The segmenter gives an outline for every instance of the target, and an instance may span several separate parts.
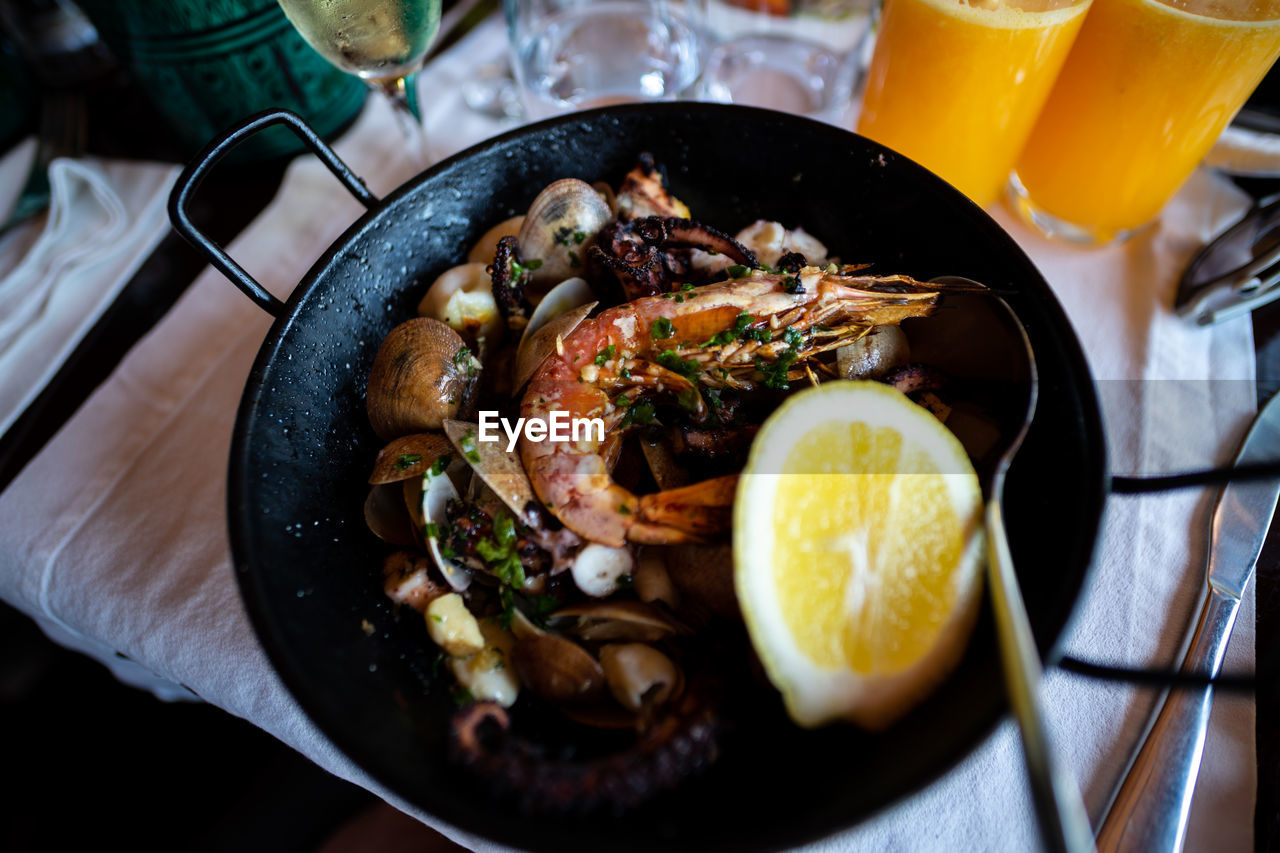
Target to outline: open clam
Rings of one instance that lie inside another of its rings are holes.
[[[463,421],[447,420],[444,425],[445,434],[479,478],[521,522],[531,526],[538,525],[537,501],[525,469],[515,454],[505,452],[502,441],[492,442],[479,441],[477,424]]]
[[[369,492],[364,505],[364,516],[366,524],[370,531],[380,539],[394,545],[407,547],[420,545],[420,541],[414,532],[413,522],[405,503],[403,488],[399,483],[389,483],[374,486]]]
[[[467,261],[473,263],[489,264],[493,261],[499,239],[508,236],[515,236],[519,234],[525,218],[523,214],[505,220],[490,228],[477,240],[468,253]]]
[[[435,280],[418,305],[418,315],[439,320],[469,339],[492,346],[501,339],[505,326],[493,295],[491,279],[484,263],[468,263],[450,268]]]
[[[548,623],[560,630],[591,642],[653,642],[678,633],[681,629],[677,624],[650,605],[637,601],[621,599],[593,601],[562,608],[551,615]]]
[[[585,649],[568,639],[551,634],[535,634],[521,637],[512,651],[512,661],[522,683],[541,698],[558,704],[593,700],[603,695],[605,679],[601,664]]]
[[[522,337],[516,357],[513,390],[518,391],[525,385],[546,359],[562,345],[562,340],[581,324],[597,303],[593,301],[579,306],[548,321],[534,332],[526,334]]]
[[[395,438],[381,450],[375,460],[368,482],[375,485],[397,482],[421,476],[424,471],[431,468],[439,458],[453,452],[452,446],[446,436],[440,433],[417,433]]]
[[[421,479],[421,515],[427,549],[446,580],[454,590],[463,591],[469,586],[472,578],[470,570],[445,549],[441,542],[440,531],[444,530],[447,523],[446,507],[449,501],[459,499],[458,491],[447,473],[434,473],[428,470]]]
[[[613,219],[613,213],[607,201],[590,185],[578,179],[560,179],[547,186],[532,202],[517,236],[521,255],[525,260],[540,259],[541,265],[533,272],[532,284],[545,286],[580,273],[588,249],[601,229]]]

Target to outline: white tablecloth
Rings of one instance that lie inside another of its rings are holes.
[[[336,774],[387,796],[314,728],[279,682],[252,634],[236,591],[226,536],[225,473],[236,403],[270,319],[209,269],[0,497],[0,597],[33,616],[57,640],[103,660],[123,678],[174,699],[193,693],[269,731]],[[1253,410],[1253,350],[1247,318],[1206,329],[1186,327],[1168,312],[1178,272],[1196,247],[1244,207],[1244,199],[1221,180],[1201,173],[1167,210],[1160,226],[1119,247],[1079,250],[1041,239],[1002,208],[993,212],[1039,265],[1073,320],[1100,384],[1116,472],[1157,472],[1227,460]],[[1173,661],[1202,584],[1209,493],[1112,500],[1101,561],[1065,648],[1090,659],[1162,663]],[[820,849],[1031,849],[1037,840],[1015,729],[1010,722],[935,785],[859,827],[815,845]],[[229,249],[271,290],[282,297],[361,210],[313,158],[293,163],[277,198]],[[1096,821],[1149,715],[1156,694],[1052,672],[1045,691],[1055,742],[1084,785],[1087,806]],[[1218,696],[1192,814],[1189,849],[1251,848],[1255,778],[1253,701]],[[383,104],[374,100],[336,149],[381,195],[416,171],[399,156],[400,138]],[[493,46],[493,28],[472,35],[427,74],[421,86],[441,152],[484,130],[449,113],[447,100],[471,59]],[[1228,654],[1227,668],[1248,671],[1254,662],[1252,585]],[[485,848],[485,843],[439,827],[465,844]]]

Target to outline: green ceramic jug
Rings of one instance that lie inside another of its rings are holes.
[[[276,0],[78,0],[80,5],[120,62],[129,69],[192,155],[230,126],[249,115],[269,108],[282,107],[300,114],[322,137],[330,138],[348,125],[359,111],[368,90],[361,81],[334,68],[303,40],[285,17]],[[273,128],[236,149],[229,159],[242,161],[267,159],[294,154],[304,149],[298,137],[282,128]]]

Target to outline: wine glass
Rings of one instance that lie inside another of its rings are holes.
[[[360,78],[389,98],[407,138],[415,141],[424,164],[428,158],[413,79],[439,29],[442,0],[277,0],[287,17],[308,43],[337,68]]]

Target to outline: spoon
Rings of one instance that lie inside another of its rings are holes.
[[[950,349],[953,367],[958,375],[997,377],[1008,381],[1012,392],[1010,412],[1023,414],[1015,432],[1005,430],[1006,442],[988,482],[985,516],[988,554],[988,584],[994,611],[1006,686],[1019,728],[1041,835],[1046,848],[1053,851],[1090,851],[1096,849],[1079,787],[1067,768],[1053,759],[1038,691],[1043,672],[1008,546],[1001,504],[1006,474],[1027,433],[1035,413],[1038,381],[1034,352],[1021,322],[1005,301],[991,292],[949,294],[945,302],[947,337],[970,342],[966,347],[942,339],[930,341],[930,345]],[[938,283],[977,285],[967,278],[949,276],[932,279]],[[913,357],[929,363],[928,356],[913,345]],[[955,364],[956,353],[963,353],[967,364]],[[976,339],[985,342],[981,348],[971,345]]]

